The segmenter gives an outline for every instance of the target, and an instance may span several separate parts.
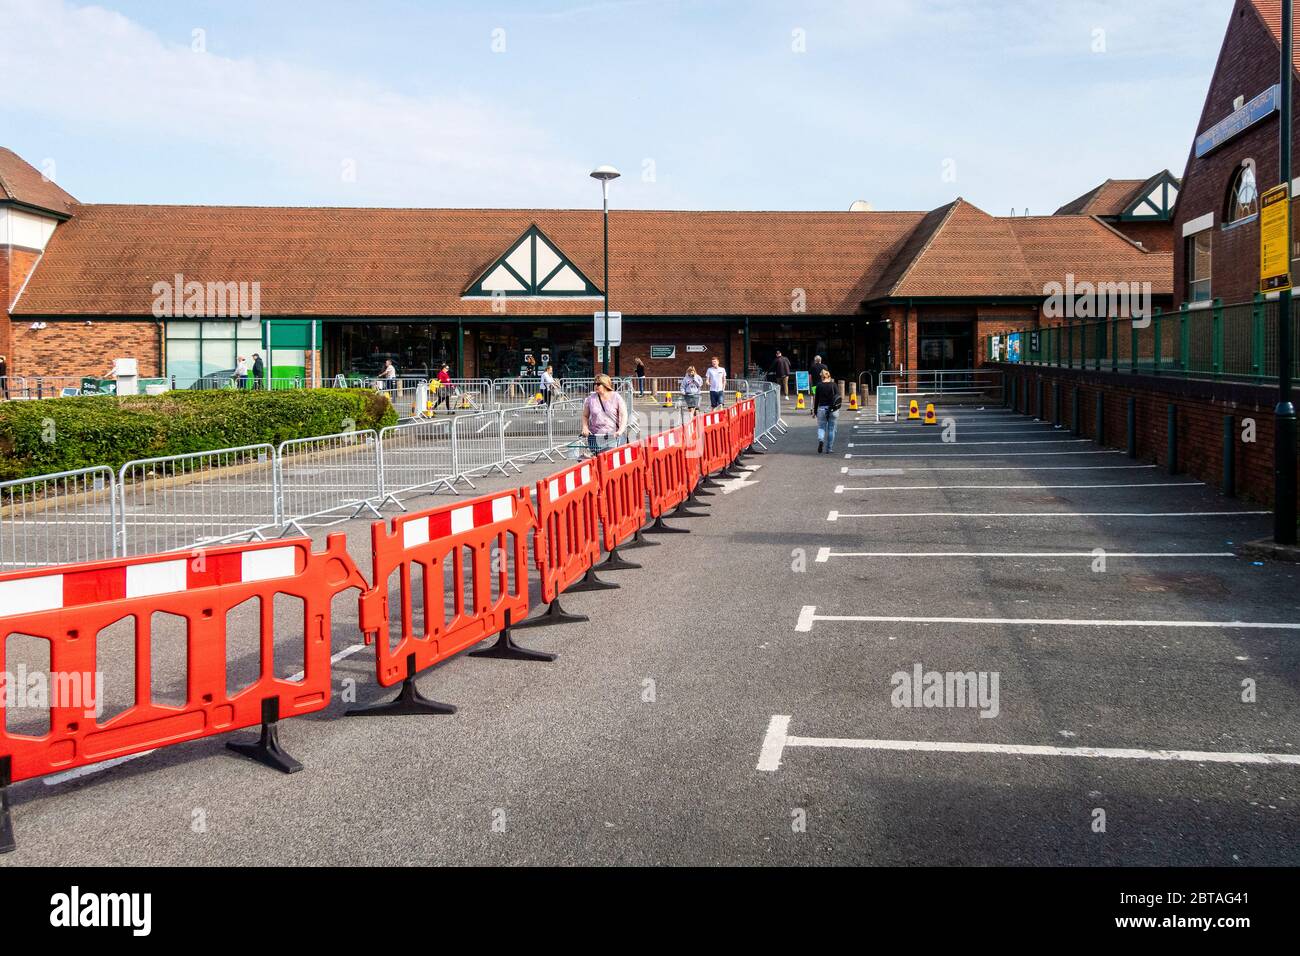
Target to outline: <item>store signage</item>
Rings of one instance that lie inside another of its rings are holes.
[[[1279,109],[1280,101],[1280,85],[1274,84],[1227,117],[1196,137],[1195,144],[1195,156],[1200,158],[1232,139],[1251,126],[1263,120]]]
[[[603,345],[616,346],[621,345],[621,312],[610,311],[608,315],[608,323],[605,322],[606,312],[594,312],[594,340],[597,345]]]
[[[655,359],[674,359],[676,356],[676,346],[661,346],[652,345],[650,348],[650,358]]]
[[[702,353],[707,351],[707,347],[703,345],[687,345],[686,350],[689,353]]]
[[[1260,199],[1260,290],[1265,293],[1291,288],[1290,261],[1289,189],[1286,183],[1265,191]]]
[[[881,421],[886,415],[897,421],[897,407],[898,385],[882,385],[877,387],[876,422]]]

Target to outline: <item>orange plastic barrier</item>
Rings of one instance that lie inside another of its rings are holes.
[[[590,460],[576,464],[537,483],[536,492],[538,518],[534,547],[535,562],[540,574],[542,599],[549,604],[546,613],[523,623],[520,627],[531,627],[588,619],[584,616],[568,614],[561,608],[558,600],[561,593],[613,589],[619,585],[600,580],[594,572],[600,556],[600,480],[598,462]]]
[[[0,694],[0,783],[24,780],[149,750],[259,725],[263,735],[257,744],[232,743],[227,746],[287,773],[303,769],[278,746],[277,720],[325,709],[330,699],[331,599],[342,590],[367,587],[347,551],[344,534],[332,534],[323,552],[313,552],[308,539],[207,547],[181,552],[0,573],[0,675],[33,666],[24,661],[5,660],[7,636],[18,632],[48,644],[48,670],[43,654],[38,664],[50,685],[49,730],[36,736],[8,731],[9,693]],[[153,669],[155,665],[154,615],[160,613],[183,619],[185,625],[184,702],[174,705],[155,703]],[[236,692],[228,691],[228,612],[253,598],[260,601],[259,676]],[[303,671],[292,677],[278,676],[274,623],[276,595],[298,598],[303,606],[301,655],[292,655]],[[134,704],[100,722],[103,674],[110,681],[131,680]],[[113,659],[102,632],[125,618],[133,619],[135,633],[131,663]]]
[[[705,478],[725,469],[732,461],[730,431],[730,420],[731,414],[729,410],[710,412],[699,417],[704,429],[702,448],[701,471]]]
[[[687,443],[690,439],[692,424],[687,424],[650,436],[646,440],[650,486],[650,508],[654,523],[645,533],[687,533],[689,529],[669,527],[662,520],[670,510],[681,505],[689,494],[691,482]]]
[[[647,458],[644,443],[638,442],[602,452],[597,456],[600,485],[600,510],[604,547],[608,554],[606,560],[599,566],[613,570],[636,569],[641,566],[621,559],[616,552],[617,547],[626,542],[630,543],[638,536],[646,521],[647,473]]]
[[[352,716],[455,712],[455,707],[422,698],[413,682],[420,672],[494,635],[501,635],[497,645],[480,654],[552,660],[554,656],[515,646],[509,630],[529,614],[527,536],[534,531],[534,511],[525,489],[514,489],[372,523],[373,588],[360,597],[359,622],[368,643],[375,643],[377,681],[385,687],[403,683],[396,700],[349,711]],[[397,576],[400,590],[395,604],[389,592],[393,575]]]

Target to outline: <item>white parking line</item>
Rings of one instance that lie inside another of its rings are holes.
[[[972,490],[976,489],[993,490],[1079,489],[1125,488],[1205,487],[1205,482],[1146,482],[1142,483],[1061,484],[1014,484],[1010,485],[976,484],[905,486],[869,486],[854,487],[837,485],[833,492],[840,495],[846,491],[905,491],[928,490]]]
[[[1099,556],[1096,551],[1014,552],[984,551],[943,551],[922,552],[912,551],[834,552],[828,547],[821,547],[814,560],[818,563],[826,563],[832,558],[1038,558],[1064,558],[1068,557],[1095,558]],[[1144,559],[1167,558],[1234,558],[1236,552],[1116,552],[1100,548],[1106,558],[1140,558]]]
[[[1007,518],[1117,518],[1213,517],[1228,516],[1252,516],[1272,514],[1272,511],[1204,511],[1170,512],[1008,512],[982,513],[932,512],[870,513],[853,514],[830,511],[827,520],[833,522],[845,518]]]
[[[761,748],[757,770],[771,773],[779,769],[785,749],[793,747],[946,753],[1074,757],[1207,763],[1300,766],[1300,754],[1257,752],[1228,752],[1127,748],[1064,747],[1044,745],[1009,744],[942,741],[804,737],[788,735],[791,717],[787,715],[772,715]]]
[[[1002,441],[951,441],[885,442],[858,443],[850,442],[847,447],[917,447],[925,444],[963,446],[1008,445],[1084,443],[1092,443],[1091,439],[1082,438],[1080,439],[1045,439]]]
[[[1160,628],[1236,629],[1267,630],[1300,630],[1300,623],[1286,622],[1201,621],[1109,619],[1077,619],[901,616],[817,615],[815,606],[803,606],[795,627],[796,632],[809,632],[815,622],[862,623],[899,623],[1037,626],[1143,627]]]
[[[1102,449],[1104,450],[1072,451],[996,453],[913,454],[909,453],[899,454],[894,453],[882,454],[857,454],[847,453],[843,456],[847,459],[858,458],[979,458],[998,457],[1003,458],[1012,457],[1016,458],[1027,457],[1077,455],[1094,455],[1098,454],[1113,455],[1124,454],[1117,450]]]
[[[1068,471],[1091,470],[1151,469],[1160,467],[1151,463],[1150,465],[1046,466],[996,466],[992,467],[975,465],[969,466],[935,467],[916,467],[885,469],[866,469],[841,466],[840,473],[855,476],[892,475],[913,472],[970,471]]]

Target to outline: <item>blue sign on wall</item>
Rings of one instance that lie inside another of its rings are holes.
[[[1280,108],[1280,86],[1275,84],[1255,97],[1238,110],[1196,137],[1195,144],[1195,155],[1199,158],[1212,151],[1256,123],[1264,119]]]

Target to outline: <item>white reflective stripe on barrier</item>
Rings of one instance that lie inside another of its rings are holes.
[[[55,610],[114,600],[177,593],[217,583],[201,557],[167,560],[131,565],[117,565],[71,572],[50,574],[0,582],[0,618],[19,614]],[[237,580],[222,579],[223,584],[254,582],[296,575],[295,545],[247,551],[240,554],[239,571]]]

